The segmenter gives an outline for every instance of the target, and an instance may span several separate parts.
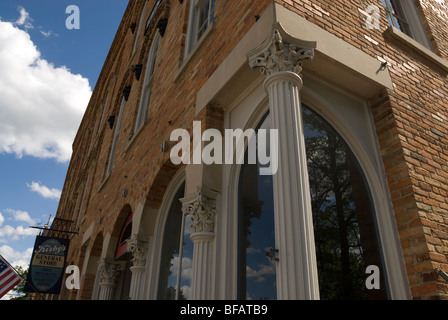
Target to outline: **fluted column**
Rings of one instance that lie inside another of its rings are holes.
[[[192,226],[193,232],[190,237],[194,245],[193,252],[192,272],[191,295],[191,300],[203,300],[210,299],[211,293],[212,273],[213,241],[215,237],[214,228],[215,224],[216,204],[216,193],[204,188],[198,188],[197,192],[188,197],[181,199],[183,213],[190,216],[192,220]]]
[[[147,252],[148,250],[148,242],[141,239],[136,235],[134,235],[129,239],[127,241],[127,251],[131,253],[132,257],[131,262],[134,264],[130,267],[131,275],[131,280],[130,291],[129,295],[132,300],[137,300],[142,299],[143,291],[142,284],[143,286],[145,272]]]
[[[319,293],[315,252],[310,190],[308,176],[303,123],[301,110],[300,91],[303,85],[301,74],[303,61],[313,59],[315,43],[296,39],[287,34],[278,22],[273,27],[272,33],[263,44],[248,53],[249,63],[252,68],[260,68],[266,79],[264,84],[269,96],[269,102],[271,129],[278,129],[278,169],[273,178],[276,247],[278,251],[277,274],[277,293],[278,299],[319,299]]]
[[[122,265],[112,262],[107,261],[106,259],[102,259],[99,263],[98,271],[100,279],[99,284],[99,300],[113,300],[114,296],[114,292],[121,272],[123,269]]]

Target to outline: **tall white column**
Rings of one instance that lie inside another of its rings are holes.
[[[99,285],[99,300],[113,300],[114,296],[115,288],[116,288],[118,279],[120,274],[123,269],[122,265],[102,259],[99,263],[98,272],[100,278]]]
[[[131,274],[131,282],[129,295],[132,300],[138,300],[143,298],[143,285],[145,273],[146,265],[146,260],[148,248],[148,242],[141,239],[136,235],[133,235],[127,242],[127,251],[132,254],[132,260],[131,260],[133,264],[130,268]]]
[[[216,193],[215,193],[203,187],[193,194],[185,198],[181,199],[183,214],[191,216],[193,224],[192,225],[193,232],[190,237],[194,245],[193,252],[192,273],[191,294],[190,298],[193,300],[206,300],[211,298],[212,288],[211,289],[213,272],[212,267],[214,233],[216,208]]]
[[[277,276],[277,293],[278,299],[319,299],[319,292],[314,240],[314,232],[312,218],[311,199],[308,176],[303,123],[301,110],[300,91],[303,85],[301,74],[303,61],[312,59],[314,54],[315,42],[303,41],[292,37],[284,31],[280,24],[275,23],[271,34],[263,44],[248,53],[249,63],[252,68],[260,68],[266,79],[264,84],[269,96],[271,124],[271,129],[278,129],[278,170],[273,179],[276,249],[278,249]]]

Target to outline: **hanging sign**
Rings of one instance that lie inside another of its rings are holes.
[[[51,294],[59,294],[61,289],[64,273],[64,271],[69,244],[69,240],[42,236],[37,236],[27,276],[27,282],[25,286],[25,292],[35,292]]]

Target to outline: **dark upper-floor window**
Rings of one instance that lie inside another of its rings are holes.
[[[190,53],[199,41],[204,35],[211,25],[214,19],[214,12],[215,0],[191,0],[190,13],[186,47],[186,57]]]
[[[420,17],[416,7],[413,1],[407,0],[382,0],[383,5],[386,11],[386,16],[390,25],[398,29],[421,44],[430,49],[432,48],[426,33]]]
[[[144,81],[140,103],[135,125],[134,132],[135,134],[143,125],[147,117],[148,111],[151,95],[153,79],[156,63],[159,46],[160,38],[160,33],[156,32],[151,46],[147,61],[145,74]]]

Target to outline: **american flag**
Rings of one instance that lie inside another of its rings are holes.
[[[0,256],[0,298],[2,297],[17,285],[21,282],[22,278],[15,272],[1,255]]]

